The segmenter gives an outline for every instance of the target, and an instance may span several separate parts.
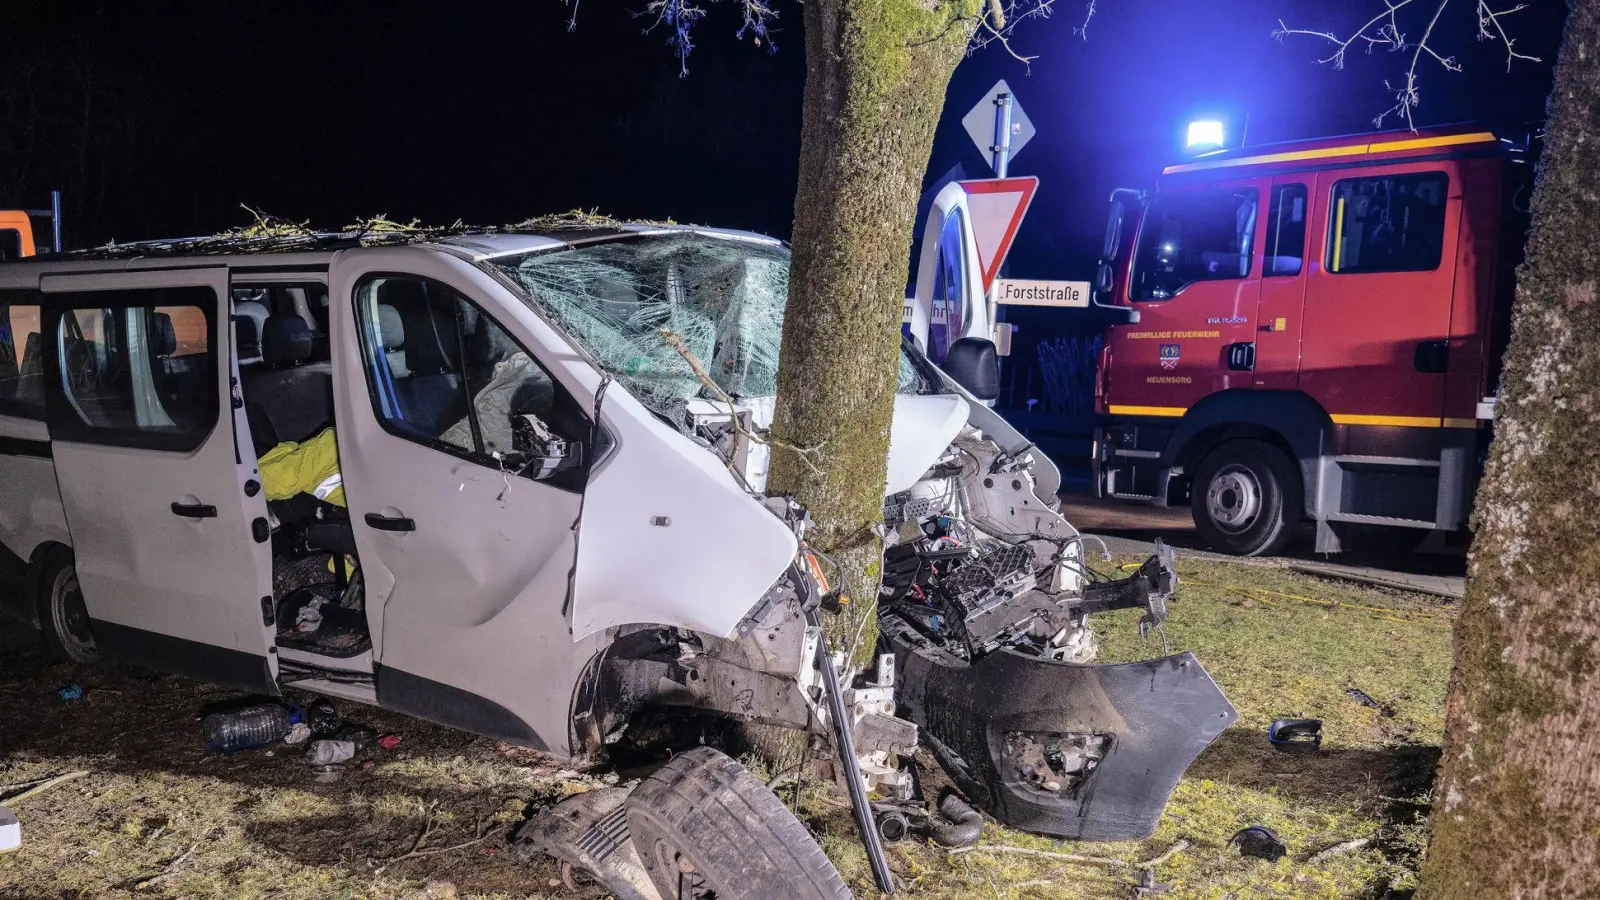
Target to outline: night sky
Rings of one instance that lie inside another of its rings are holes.
[[[533,214],[584,206],[620,217],[672,218],[788,235],[796,174],[803,67],[800,8],[782,1],[776,52],[736,38],[736,9],[713,6],[684,79],[663,34],[644,34],[637,3],[584,2],[575,32],[561,2],[99,3],[38,1],[6,4],[0,22],[0,206],[41,205],[54,185],[67,189],[69,244],[212,232],[248,221],[239,204],[333,229],[372,213],[433,223],[512,221]],[[1082,21],[1080,0],[1056,0],[1054,17],[1022,24],[1014,49],[1040,57],[1028,68],[994,47],[976,53],[956,73],[929,169],[933,179],[960,165],[968,178],[987,174],[985,160],[959,127],[959,117],[1002,76],[1039,129],[1011,171],[1041,176],[1042,188],[1013,259],[1012,275],[1086,278],[1100,240],[1106,196],[1114,186],[1146,187],[1180,151],[1182,124],[1199,114],[1226,118],[1235,136],[1249,115],[1248,143],[1368,130],[1373,116],[1391,103],[1382,82],[1403,77],[1400,54],[1354,52],[1342,73],[1313,63],[1325,48],[1311,39],[1272,40],[1279,18],[1299,27],[1347,31],[1378,8],[1379,0],[1101,0],[1086,41],[1073,31]],[[1519,63],[1508,78],[1501,45],[1474,40],[1471,4],[1463,4],[1439,38],[1467,69],[1460,75],[1425,66],[1419,124],[1479,120],[1516,134],[1541,117],[1564,8],[1557,0],[1537,0],[1512,20],[1520,51],[1545,58],[1545,64]]]

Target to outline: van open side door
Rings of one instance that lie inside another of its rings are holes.
[[[259,692],[277,694],[268,521],[249,441],[237,438],[244,413],[233,401],[234,371],[226,268],[214,267],[176,271],[42,277],[44,346],[47,350],[46,403],[53,459],[73,546],[76,571],[99,650],[109,657]]]

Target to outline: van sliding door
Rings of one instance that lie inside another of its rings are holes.
[[[209,268],[171,272],[44,277],[43,336],[48,352],[46,404],[55,467],[74,551],[76,572],[99,649],[109,657],[253,691],[276,694],[270,548],[253,454],[235,438],[243,413],[231,404],[232,356],[226,269]]]

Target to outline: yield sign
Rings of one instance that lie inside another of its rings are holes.
[[[984,293],[989,291],[1010,248],[1038,185],[1037,177],[1023,177],[975,180],[958,182],[965,192],[973,237],[978,257]]]

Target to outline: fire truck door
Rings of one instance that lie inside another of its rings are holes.
[[[1255,338],[1254,387],[1266,390],[1293,390],[1297,385],[1301,351],[1302,316],[1309,265],[1307,245],[1314,237],[1308,234],[1308,225],[1312,221],[1310,188],[1315,176],[1274,178],[1262,223],[1265,246],[1260,268],[1262,279]]]
[[[1337,425],[1437,427],[1441,424],[1446,358],[1461,212],[1460,181],[1450,162],[1423,167],[1415,164],[1324,173],[1318,177],[1316,215],[1325,230],[1322,266],[1307,277],[1299,385],[1326,409]]]
[[[1141,226],[1129,282],[1130,298],[1142,316],[1139,324],[1113,330],[1110,337],[1114,371],[1108,386],[1109,413],[1116,415],[1179,417],[1202,398],[1217,391],[1252,386],[1252,356],[1261,283],[1263,199],[1271,183],[1265,179],[1242,179],[1224,183],[1164,190],[1151,202]]]

